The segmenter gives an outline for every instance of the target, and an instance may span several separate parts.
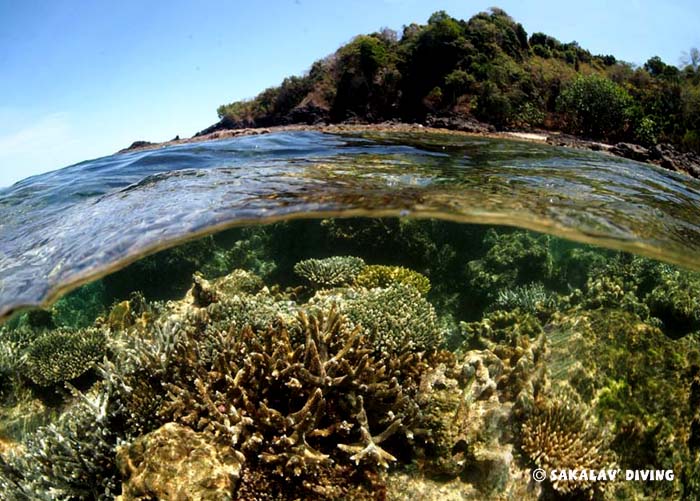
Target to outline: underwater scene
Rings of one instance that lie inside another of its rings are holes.
[[[697,186],[649,166],[592,153],[465,137],[347,137],[307,133],[109,157],[30,179],[0,193],[0,313],[6,317],[0,328],[0,500],[229,500],[696,499],[700,497],[700,275],[696,252],[698,241]]]
[[[606,499],[693,497],[700,495],[700,343],[700,275],[652,260],[513,229],[427,220],[377,218],[298,221],[233,229],[158,253],[63,297],[51,307],[17,316],[0,329],[2,481],[5,499],[169,499],[448,499],[588,497]],[[673,481],[635,482],[531,481],[532,468],[673,470]]]

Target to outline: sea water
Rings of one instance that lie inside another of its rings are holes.
[[[0,312],[7,317],[0,331],[0,422],[2,499],[337,499],[617,497],[693,498],[699,494],[700,294],[697,182],[654,167],[601,154],[517,142],[453,135],[378,133],[344,136],[308,132],[275,134],[118,155],[84,163],[24,181],[0,193]]]

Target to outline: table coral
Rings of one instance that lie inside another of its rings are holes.
[[[293,268],[296,274],[306,279],[314,286],[318,288],[342,286],[352,283],[356,277],[365,266],[365,262],[361,258],[350,256],[335,256],[323,259],[309,259],[298,262]]]
[[[103,332],[98,329],[85,329],[73,332],[60,329],[46,333],[31,343],[27,350],[27,359],[23,369],[27,377],[40,386],[48,386],[56,383],[73,379],[88,371],[105,354],[106,346],[106,339]]]

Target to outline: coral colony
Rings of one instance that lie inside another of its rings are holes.
[[[150,270],[182,258],[198,270],[189,280],[189,290],[179,292],[183,278],[163,276],[163,291],[139,287],[140,264],[70,294],[48,310],[26,313],[0,327],[0,493],[11,500],[280,499],[404,499],[410,497],[477,499],[692,497],[700,496],[700,353],[698,346],[700,276],[638,257],[568,244],[520,231],[485,229],[428,221],[366,220],[328,220],[320,223],[307,221],[233,230],[234,244],[222,247],[214,238],[148,257]],[[533,471],[643,471],[664,470],[663,480],[598,481],[588,473],[576,478],[563,474],[534,479]],[[285,244],[296,226],[314,232],[323,249],[345,249],[345,255],[325,256]],[[393,265],[375,246],[405,248]],[[137,292],[123,296],[120,287],[127,276]],[[186,249],[210,245],[199,261]]]

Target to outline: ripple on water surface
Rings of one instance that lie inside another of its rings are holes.
[[[408,133],[380,133],[346,136],[310,132],[285,132],[120,154],[85,162],[25,180],[0,192],[0,318],[21,307],[44,304],[68,289],[120,267],[158,249],[229,226],[304,217],[351,216],[396,216],[429,217],[465,222],[504,224],[536,230],[575,240],[625,250],[699,269],[700,231],[700,181],[647,165],[594,152],[576,151],[530,143],[446,134]]]

